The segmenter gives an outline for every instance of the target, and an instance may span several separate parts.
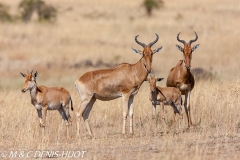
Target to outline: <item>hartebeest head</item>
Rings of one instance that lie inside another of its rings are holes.
[[[151,92],[155,92],[156,90],[156,83],[157,81],[161,81],[165,78],[155,78],[155,77],[154,73],[151,73],[150,76],[151,77],[146,79],[149,83],[150,84],[150,88]]]
[[[24,74],[20,72],[21,75],[25,78],[25,82],[23,86],[22,91],[23,93],[26,92],[26,91],[31,89],[35,87],[36,85],[37,70],[34,74],[32,74],[33,72],[32,70],[30,74],[27,70],[27,74]]]
[[[183,48],[180,46],[176,44],[176,46],[182,53],[183,51],[183,54],[185,66],[188,70],[189,68],[190,70],[191,66],[192,52],[198,48],[199,46],[199,44],[198,44],[191,48],[191,44],[196,41],[197,41],[198,37],[197,33],[194,30],[194,32],[196,36],[196,38],[192,40],[190,40],[187,44],[184,40],[180,40],[179,37],[179,36],[181,32],[179,32],[179,34],[177,36],[177,40],[182,43],[184,44],[184,48]]]
[[[139,36],[138,34],[135,38],[136,43],[138,43],[140,45],[144,48],[143,51],[142,51],[135,49],[132,48],[133,52],[136,53],[141,54],[143,59],[143,64],[148,74],[149,73],[150,73],[152,69],[151,68],[152,62],[152,58],[153,54],[157,53],[158,52],[162,49],[162,47],[156,48],[158,49],[151,50],[151,48],[158,40],[159,37],[156,33],[156,39],[152,42],[147,45],[143,43],[138,41],[137,38]]]

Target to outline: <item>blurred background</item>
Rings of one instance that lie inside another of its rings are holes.
[[[147,44],[155,39],[155,33],[159,34],[159,40],[152,48],[152,50],[163,45],[163,49],[153,57],[153,70],[158,77],[164,77],[165,79],[162,85],[164,85],[168,74],[171,68],[175,66],[182,57],[182,53],[176,49],[175,44],[181,44],[176,39],[177,34],[181,32],[180,39],[187,41],[195,38],[194,31],[196,31],[199,38],[193,45],[200,44],[200,47],[193,53],[192,60],[192,68],[199,68],[223,82],[228,81],[239,81],[240,55],[239,47],[240,43],[240,0],[204,0],[198,1],[184,0],[180,1],[170,0],[157,0],[153,1],[137,0],[132,1],[126,0],[117,1],[109,0],[39,0],[12,0],[8,1],[0,0],[0,91],[5,91],[19,89],[22,87],[24,81],[18,71],[25,73],[32,70],[38,71],[38,84],[49,86],[61,86],[69,88],[74,88],[74,81],[84,73],[88,71],[96,69],[113,67],[121,63],[135,63],[142,57],[132,52],[131,47],[142,50],[142,47],[137,44],[134,39],[135,35],[140,35],[138,39],[142,42]]]

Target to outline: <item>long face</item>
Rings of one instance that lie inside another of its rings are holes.
[[[188,44],[184,45],[184,47],[182,51],[183,52],[183,56],[185,61],[185,66],[188,70],[189,68],[190,70],[191,66],[192,52],[191,45]]]
[[[144,49],[142,55],[143,53],[143,57],[144,61],[143,60],[144,67],[145,67],[147,72],[150,73],[152,70],[151,65],[152,67],[152,62],[153,52],[149,46],[146,46]]]
[[[199,44],[198,44],[193,47],[191,47],[191,43],[196,41],[198,38],[197,34],[196,33],[195,31],[196,38],[194,40],[190,40],[187,44],[184,40],[180,40],[179,38],[180,32],[177,36],[177,40],[185,45],[184,46],[183,49],[181,46],[177,45],[176,46],[183,54],[184,61],[186,69],[190,69],[191,67],[192,52],[198,48]]]
[[[36,81],[37,71],[34,75],[30,74],[24,74],[20,72],[20,73],[25,79],[24,86],[23,84],[22,91],[23,93],[27,91],[28,90],[30,90],[36,86]]]
[[[150,84],[150,88],[151,92],[154,92],[156,89],[156,79],[154,77],[150,77],[148,80],[149,84]]]
[[[161,81],[165,78],[155,78],[154,76],[150,76],[150,78],[147,78],[148,83],[149,81],[150,86],[150,90],[152,93],[156,91],[156,83],[157,81]]]
[[[136,53],[141,54],[143,57],[142,56],[143,60],[143,64],[147,73],[150,73],[152,70],[151,65],[152,67],[152,60],[153,54],[157,53],[158,52],[163,48],[161,47],[154,50],[151,49],[152,45],[156,43],[158,40],[158,36],[156,33],[156,40],[152,42],[147,45],[143,43],[138,41],[137,38],[138,36],[135,37],[135,41],[144,48],[143,51],[138,50],[134,49],[131,49]]]

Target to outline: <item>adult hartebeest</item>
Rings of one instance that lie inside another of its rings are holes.
[[[192,124],[192,122],[190,112],[190,95],[191,91],[194,87],[194,78],[190,71],[191,66],[192,52],[198,48],[199,46],[199,44],[196,45],[192,47],[191,48],[191,44],[196,41],[197,41],[198,37],[197,33],[195,32],[196,37],[194,38],[196,39],[191,40],[187,43],[183,40],[178,39],[181,32],[177,35],[177,40],[182,43],[183,43],[184,47],[182,48],[181,46],[177,45],[176,46],[182,53],[183,51],[183,60],[180,60],[175,67],[171,69],[169,76],[168,76],[166,85],[169,87],[176,87],[180,89],[182,94],[186,95],[185,96],[184,106],[188,121],[188,126],[189,128]]]
[[[124,63],[117,66],[113,68],[97,70],[88,72],[84,74],[78,79],[75,81],[75,85],[80,95],[81,101],[80,107],[77,112],[77,136],[79,136],[80,122],[80,116],[82,116],[85,122],[88,131],[90,136],[93,136],[91,129],[88,123],[88,117],[94,103],[98,99],[103,101],[107,101],[115,99],[121,97],[123,98],[123,129],[122,134],[125,134],[125,130],[127,117],[128,112],[130,119],[130,134],[133,134],[133,101],[134,97],[137,93],[141,85],[151,71],[152,58],[153,54],[159,52],[162,47],[151,51],[151,47],[158,41],[158,36],[156,33],[156,39],[152,42],[147,45],[137,40],[138,35],[135,37],[135,41],[144,48],[143,51],[132,49],[134,52],[142,55],[142,57],[136,64],[132,64]]]
[[[155,118],[156,114],[156,105],[161,105],[161,115],[163,120],[165,119],[164,112],[164,105],[171,105],[174,111],[174,123],[175,121],[175,117],[176,113],[180,114],[182,116],[181,112],[181,108],[182,102],[181,92],[178,88],[172,87],[161,87],[156,85],[157,80],[158,81],[161,81],[165,78],[155,78],[155,76],[154,74],[150,74],[150,77],[146,79],[149,82],[150,86],[150,96],[149,98],[152,103],[153,110],[152,115],[153,118]]]
[[[37,110],[38,115],[40,122],[40,127],[45,128],[45,126],[47,110],[58,110],[61,115],[67,126],[67,139],[69,136],[69,131],[68,127],[70,122],[71,122],[71,119],[69,111],[69,105],[71,102],[71,110],[73,110],[72,101],[69,91],[61,87],[53,87],[49,88],[44,86],[37,86],[36,79],[37,75],[37,71],[33,74],[32,75],[33,71],[31,73],[27,72],[27,74],[19,73],[25,78],[25,82],[23,86],[22,91],[23,93],[27,91],[28,89],[30,92],[31,102]]]

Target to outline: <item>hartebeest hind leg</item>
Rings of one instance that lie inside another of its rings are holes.
[[[165,121],[164,108],[164,102],[162,102],[160,103],[161,107],[161,117],[164,123]]]
[[[94,97],[91,97],[87,98],[83,100],[82,101],[80,108],[77,113],[77,136],[79,136],[80,128],[80,116],[82,116],[84,120],[88,131],[90,136],[91,136],[92,138],[93,134],[89,125],[88,121],[88,117],[94,103],[95,103],[96,99]]]
[[[90,136],[93,137],[93,134],[90,126],[88,122],[88,120],[89,114],[92,108],[94,103],[95,103],[96,99],[93,97],[88,104],[84,112],[83,113],[83,118],[85,122],[86,126]]]
[[[67,140],[69,137],[69,123],[68,114],[67,116],[65,109],[64,111],[63,107],[60,107],[58,110],[60,114],[61,115],[63,120],[65,121],[67,129]]]
[[[176,115],[178,112],[179,116],[181,114],[179,109],[181,108],[177,106],[176,106],[174,102],[171,102],[170,104],[174,111],[172,121],[172,125],[174,125],[176,121]]]

